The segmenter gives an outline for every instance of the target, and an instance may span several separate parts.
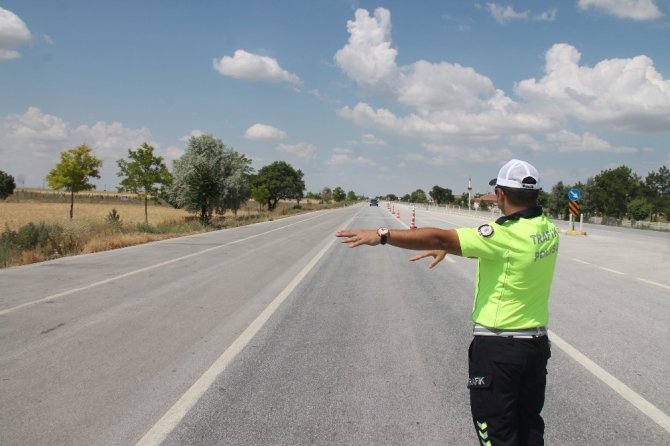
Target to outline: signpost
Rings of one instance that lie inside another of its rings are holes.
[[[581,214],[580,213],[580,206],[579,202],[574,201],[570,201],[568,206],[569,208],[570,213],[572,217],[576,217]]]
[[[580,205],[579,201],[582,194],[580,188],[571,188],[567,195],[570,200],[568,205],[570,216],[570,229],[569,233],[578,234],[585,234],[582,230],[583,216],[580,212]],[[577,216],[581,217],[580,218],[580,223],[579,232],[575,231],[574,226],[574,222]]]
[[[570,201],[579,201],[581,197],[581,190],[577,188],[572,188],[568,193],[568,197]]]

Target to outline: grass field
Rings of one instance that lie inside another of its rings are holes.
[[[22,226],[31,222],[35,223],[41,221],[48,223],[69,223],[69,217],[70,203],[30,201],[22,202],[0,202],[0,224],[2,229],[18,230]],[[74,220],[97,221],[104,221],[108,214],[114,209],[119,213],[122,223],[127,224],[145,223],[144,206],[139,203],[79,203],[75,201],[74,210]],[[183,221],[193,215],[181,209],[175,209],[170,206],[150,204],[148,210],[149,224],[156,224],[168,221]]]
[[[303,200],[297,209],[295,201],[279,203],[273,212],[261,211],[256,203],[252,201],[242,207],[235,216],[229,212],[221,216],[215,216],[211,226],[202,226],[196,215],[166,204],[149,203],[148,212],[149,224],[145,224],[144,203],[133,195],[94,191],[77,194],[75,198],[73,221],[69,220],[70,196],[57,191],[33,189],[19,189],[5,201],[0,201],[0,267],[4,267],[37,262],[56,257],[101,251],[216,229],[239,226],[333,206]],[[109,218],[114,209],[119,220]]]

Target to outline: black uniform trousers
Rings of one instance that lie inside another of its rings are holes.
[[[471,409],[473,419],[481,446],[529,446],[544,445],[544,422],[540,414],[544,404],[546,384],[546,368],[550,353],[550,345],[547,335],[526,339],[497,336],[474,336],[469,349],[469,382]]]

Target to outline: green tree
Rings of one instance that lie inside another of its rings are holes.
[[[184,155],[174,162],[173,179],[169,192],[171,202],[192,212],[198,212],[201,223],[208,224],[211,220],[212,216],[215,211],[222,214],[227,209],[237,210],[241,202],[249,198],[251,191],[249,184],[250,161],[232,149],[225,146],[221,140],[210,135],[202,135],[195,137],[191,137],[187,145]]]
[[[253,172],[251,165],[251,160],[245,156],[233,150],[224,150],[222,166],[223,184],[223,189],[222,206],[218,206],[222,214],[227,209],[232,210],[235,216],[241,207],[251,196],[251,179]]]
[[[553,215],[557,217],[561,214],[568,216],[568,207],[569,199],[567,195],[570,189],[570,185],[566,185],[561,181],[560,181],[554,185],[550,193],[548,193],[546,206],[548,207]]]
[[[267,203],[270,197],[270,192],[266,187],[262,186],[253,186],[251,189],[251,195],[254,200],[259,204],[260,210]]]
[[[333,189],[333,200],[338,203],[344,201],[346,197],[346,193],[345,192],[341,187],[338,186]]]
[[[332,190],[328,187],[324,187],[321,192],[321,198],[324,203],[330,203],[333,198],[333,194]]]
[[[0,171],[0,199],[4,200],[10,195],[12,195],[16,187],[15,180],[13,176],[4,172],[5,171]]]
[[[386,197],[387,200],[390,201],[398,201],[398,197],[394,194],[388,194]]]
[[[622,218],[627,212],[627,205],[629,201],[636,197],[641,186],[640,178],[627,166],[621,166],[614,169],[608,169],[595,176],[588,190],[590,197],[590,202],[594,211],[599,212],[606,216],[614,217],[618,219]]]
[[[547,208],[548,206],[549,194],[543,190],[541,189],[539,192],[538,197],[537,204],[543,208]]]
[[[305,189],[302,170],[295,170],[292,166],[284,161],[275,161],[269,165],[262,167],[254,179],[254,185],[258,187],[265,187],[268,191],[270,195],[266,202],[270,211],[274,210],[278,202],[283,199],[299,199],[303,197],[303,193]]]
[[[410,198],[411,196],[411,201],[415,203],[427,203],[427,197],[425,192],[421,189],[418,189],[411,193]]]
[[[358,198],[354,191],[349,191],[347,194],[346,200],[349,202],[354,202],[358,200]]]
[[[99,171],[103,162],[94,156],[91,148],[84,144],[75,148],[64,151],[60,153],[61,161],[49,173],[46,179],[49,186],[55,189],[64,189],[71,193],[70,214],[69,212],[70,220],[73,218],[74,194],[80,191],[95,189],[95,186],[89,182],[89,178],[100,178]]]
[[[656,215],[660,214],[664,214],[666,218],[670,218],[670,170],[665,166],[661,166],[658,170],[658,172],[650,172],[645,179],[644,186],[644,194],[648,199],[652,207],[651,212]]]
[[[145,223],[148,223],[148,201],[150,196],[155,202],[163,192],[165,188],[171,184],[172,177],[167,168],[162,157],[154,155],[154,148],[145,142],[135,150],[128,149],[128,160],[122,159],[118,160],[117,163],[119,170],[116,176],[125,177],[118,188],[119,192],[131,192],[136,194],[144,200],[145,219]]]
[[[454,201],[454,198],[452,190],[447,188],[443,188],[435,184],[429,193],[430,197],[434,200],[436,204],[451,203]]]
[[[652,210],[652,205],[644,198],[637,198],[630,201],[627,205],[627,210],[630,216],[634,220],[643,220],[647,219],[650,215]]]
[[[401,201],[405,202],[409,202],[412,201],[411,195],[410,194],[406,194],[401,197]]]

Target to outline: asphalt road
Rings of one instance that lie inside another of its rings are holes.
[[[409,263],[410,252],[386,246],[351,249],[334,241],[334,232],[341,227],[408,227],[411,213],[403,206],[400,221],[382,207],[355,206],[233,229],[0,271],[0,445],[129,445],[136,444],[197,445],[290,445],[323,444],[478,445],[470,420],[466,378],[475,260],[450,257],[434,270],[427,270],[427,262]],[[665,383],[670,355],[667,344],[670,315],[670,235],[643,231],[612,231],[593,226],[585,237],[563,235],[551,302],[551,333],[553,342],[545,416],[548,445],[667,445],[670,389]],[[477,226],[483,222],[473,216],[416,210],[416,226]]]

